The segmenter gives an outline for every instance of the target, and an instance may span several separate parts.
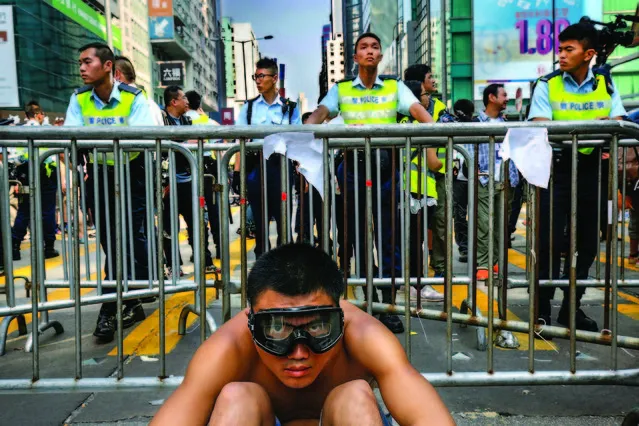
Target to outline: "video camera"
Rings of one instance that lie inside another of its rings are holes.
[[[580,22],[602,27],[598,30],[599,44],[596,49],[597,50],[596,67],[604,67],[608,58],[617,46],[632,47],[639,45],[639,4],[638,4],[635,15],[627,15],[617,14],[614,21],[606,23],[592,20],[588,16],[581,17]],[[628,26],[628,22],[632,22],[632,28],[628,31],[624,31]]]

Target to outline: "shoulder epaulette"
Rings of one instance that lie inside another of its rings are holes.
[[[122,91],[134,94],[135,95],[142,93],[142,89],[136,88],[123,83],[120,83],[118,87],[120,91]]]
[[[399,80],[396,76],[390,75],[380,75],[379,78],[383,81],[388,80],[392,80],[399,81]]]
[[[251,103],[256,101],[261,95],[259,95],[255,97],[248,100],[248,102],[250,102]]]
[[[89,85],[85,85],[85,86],[75,89],[74,92],[76,95],[90,91],[94,88],[93,87]]]
[[[355,78],[353,77],[351,78],[345,78],[341,80],[337,81],[336,85],[337,84],[345,82],[349,82],[349,81],[351,82],[355,80]]]
[[[560,70],[556,70],[544,76],[539,79],[540,81],[547,82],[551,79],[564,73]]]

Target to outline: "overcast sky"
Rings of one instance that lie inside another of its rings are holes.
[[[262,56],[275,57],[279,63],[286,63],[286,75],[285,84],[287,97],[296,100],[299,92],[304,92],[309,100],[309,109],[315,109],[319,93],[319,73],[321,69],[321,34],[323,25],[330,23],[330,0],[222,0],[222,16],[228,16],[235,22],[250,22],[257,38],[273,34],[273,40],[260,40],[259,45]]]

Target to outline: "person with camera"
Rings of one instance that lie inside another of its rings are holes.
[[[283,195],[281,191],[281,177],[280,161],[282,157],[278,155],[272,155],[266,162],[265,171],[260,165],[262,156],[256,151],[247,151],[246,158],[242,159],[237,156],[233,177],[233,192],[240,194],[240,161],[246,161],[247,185],[247,197],[255,218],[255,244],[254,253],[257,258],[270,249],[270,244],[267,237],[271,217],[276,221],[278,230],[277,245],[284,243],[285,235],[280,235],[280,224],[282,220],[281,203]],[[278,95],[278,67],[275,60],[265,57],[256,62],[256,72],[252,77],[256,84],[260,96],[249,100],[242,106],[236,125],[255,125],[259,126],[270,125],[280,126],[301,124],[301,115],[296,103]],[[288,173],[289,182],[293,183],[293,172],[294,168],[289,162]],[[262,190],[264,190],[264,200],[267,206],[266,224],[262,196]],[[266,184],[264,188],[262,171],[266,174]]]
[[[541,78],[534,89],[528,119],[532,121],[611,120],[621,120],[626,114],[620,96],[609,75],[592,70],[590,64],[599,45],[598,32],[592,24],[581,22],[569,26],[559,34],[559,69]],[[591,147],[579,148],[577,172],[577,226],[575,251],[579,253],[576,262],[576,279],[586,279],[599,249],[597,213],[597,187],[598,153]],[[571,148],[554,148],[553,155],[554,190],[553,241],[561,241],[563,231],[569,216],[571,201]],[[549,270],[550,226],[550,189],[541,189],[539,231],[540,237],[537,256],[540,280],[560,278],[560,249],[553,249],[553,271]],[[539,290],[539,305],[538,322],[542,325],[551,325],[551,303],[556,288],[542,286]],[[576,329],[598,332],[598,324],[580,309],[580,301],[585,292],[585,287],[577,286]],[[569,287],[563,287],[564,298],[556,321],[567,328],[570,323],[570,306]],[[566,258],[563,277],[568,278],[570,258]]]

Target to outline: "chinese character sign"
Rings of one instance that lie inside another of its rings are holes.
[[[160,76],[160,87],[165,87],[173,85],[177,85],[183,87],[185,82],[185,63],[182,61],[173,61],[171,62],[159,62]]]
[[[553,71],[553,60],[557,60],[553,53],[557,53],[559,33],[568,26],[579,21],[583,15],[599,21],[602,14],[602,0],[474,0],[474,97],[478,100],[482,99],[483,88],[492,83],[504,83],[509,94],[513,96],[518,89],[522,89],[524,98],[530,98],[530,82]]]
[[[173,9],[172,0],[148,0],[148,17],[169,16],[173,16]]]

